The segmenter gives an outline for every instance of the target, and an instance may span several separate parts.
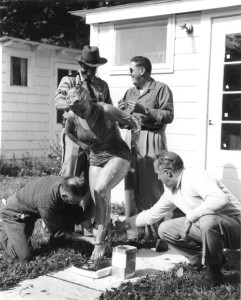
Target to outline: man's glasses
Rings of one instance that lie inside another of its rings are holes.
[[[139,69],[139,67],[136,67],[136,69],[130,68],[129,69],[130,74],[131,74],[135,71]]]

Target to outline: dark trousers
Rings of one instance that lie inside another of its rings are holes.
[[[40,216],[36,214],[21,213],[15,194],[14,194],[7,199],[7,205],[1,202],[0,203],[0,218],[3,220],[0,224],[0,248],[4,249],[12,257],[17,257],[23,260],[27,260],[31,258],[32,252],[31,237],[34,229],[35,223]],[[65,209],[63,213],[63,220],[64,228],[66,232],[70,232],[74,231],[75,224],[79,224],[86,219],[86,217],[81,206],[75,205],[66,205]]]
[[[18,208],[17,200],[15,194],[14,194],[7,199],[7,206],[2,202],[0,208],[2,223],[0,229],[0,247],[6,250],[7,253],[12,257],[18,257],[22,260],[26,260],[30,259],[32,253],[31,241],[31,237],[37,217],[37,216],[26,214],[22,214]]]

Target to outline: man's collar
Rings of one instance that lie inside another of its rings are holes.
[[[182,176],[183,176],[184,168],[179,175],[178,180],[176,187],[176,189],[179,189],[181,184]]]
[[[140,95],[139,89],[135,86],[135,92],[138,96],[142,96],[149,90],[153,90],[155,85],[154,86],[154,82],[155,82],[153,78],[151,78],[151,80],[147,86],[142,94]]]
[[[149,84],[148,89],[154,89],[155,87],[155,81],[151,76],[151,80]]]

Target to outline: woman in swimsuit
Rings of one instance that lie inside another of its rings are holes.
[[[121,137],[117,122],[132,128],[138,139],[139,126],[137,121],[131,116],[112,105],[103,102],[93,103],[89,92],[85,86],[79,85],[69,90],[66,101],[70,109],[65,126],[66,132],[70,139],[89,154],[89,160],[90,164],[89,173],[89,182],[91,194],[95,202],[95,220],[97,224],[96,239],[95,247],[92,254],[91,258],[95,261],[102,257],[105,252],[105,240],[108,227],[110,223],[110,212],[111,214],[110,199],[111,191],[126,175],[130,167],[131,155],[130,149]],[[134,144],[135,140],[131,142]]]

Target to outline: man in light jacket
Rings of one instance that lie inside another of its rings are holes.
[[[207,275],[201,284],[208,285],[210,284],[217,285],[223,281],[221,270],[222,265],[227,261],[223,253],[224,248],[233,249],[240,249],[241,202],[240,199],[236,199],[224,185],[205,171],[198,170],[185,170],[182,158],[175,153],[165,151],[157,155],[154,162],[154,168],[159,178],[164,184],[166,188],[165,192],[158,202],[152,207],[127,220],[127,225],[133,228],[151,224],[161,219],[169,212],[173,210],[177,207],[185,213],[185,217],[178,218],[165,221],[159,226],[158,233],[160,237],[181,254],[188,258],[191,264],[200,270],[205,264],[207,267]]]

